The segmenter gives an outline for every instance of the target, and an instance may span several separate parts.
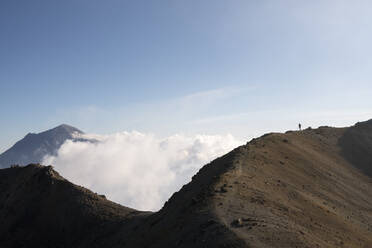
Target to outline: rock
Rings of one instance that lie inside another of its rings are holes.
[[[244,224],[241,218],[237,218],[239,219],[234,219],[236,220],[232,221],[231,226],[236,227],[243,227],[244,225]]]
[[[221,186],[220,191],[220,193],[226,193],[227,191],[225,187],[223,186]]]

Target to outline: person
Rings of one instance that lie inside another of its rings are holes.
[[[301,132],[301,124],[299,122],[298,127],[299,125],[299,129]]]

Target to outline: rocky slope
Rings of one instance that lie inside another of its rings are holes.
[[[68,125],[64,124],[49,130],[37,134],[33,133],[27,134],[23,139],[19,141],[13,146],[9,149],[0,155],[0,168],[4,168],[9,167],[13,164],[26,165],[32,163],[41,163],[44,156],[49,155],[54,155],[63,143],[67,140],[82,140],[77,136],[84,133],[78,129]]]
[[[162,209],[156,213],[145,213],[126,208],[111,202],[85,189],[67,182],[49,167],[30,165],[26,167],[0,170],[0,247],[117,247],[348,247],[372,247],[372,181],[371,177],[372,131],[372,120],[347,128],[332,128],[326,127],[298,132],[274,133],[253,140],[205,166],[194,176],[192,181],[172,196]]]

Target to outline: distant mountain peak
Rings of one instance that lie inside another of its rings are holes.
[[[67,132],[71,134],[74,133],[78,133],[83,134],[84,132],[80,130],[79,129],[67,124],[62,124],[52,129],[46,131],[44,132],[53,131],[63,131]]]
[[[56,155],[57,151],[66,140],[87,141],[79,136],[85,133],[72,126],[66,124],[62,124],[58,126],[43,132],[37,133],[28,133],[23,139],[19,141],[15,144],[9,149],[2,154],[0,154],[0,168],[8,167],[13,164],[17,164],[24,165],[31,163],[41,163],[43,159],[46,155]]]

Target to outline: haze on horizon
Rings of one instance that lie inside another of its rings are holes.
[[[0,2],[0,28],[2,36],[0,40],[0,109],[1,117],[0,153],[29,132],[39,132],[66,122],[90,133],[108,134],[134,130],[164,137],[176,134],[194,135],[201,134],[224,135],[230,133],[242,141],[269,131],[283,131],[296,128],[298,121],[305,127],[323,125],[346,126],[372,117],[371,79],[372,3],[368,1],[283,1],[150,1],[100,1],[94,0],[68,1],[13,1],[8,0]]]

